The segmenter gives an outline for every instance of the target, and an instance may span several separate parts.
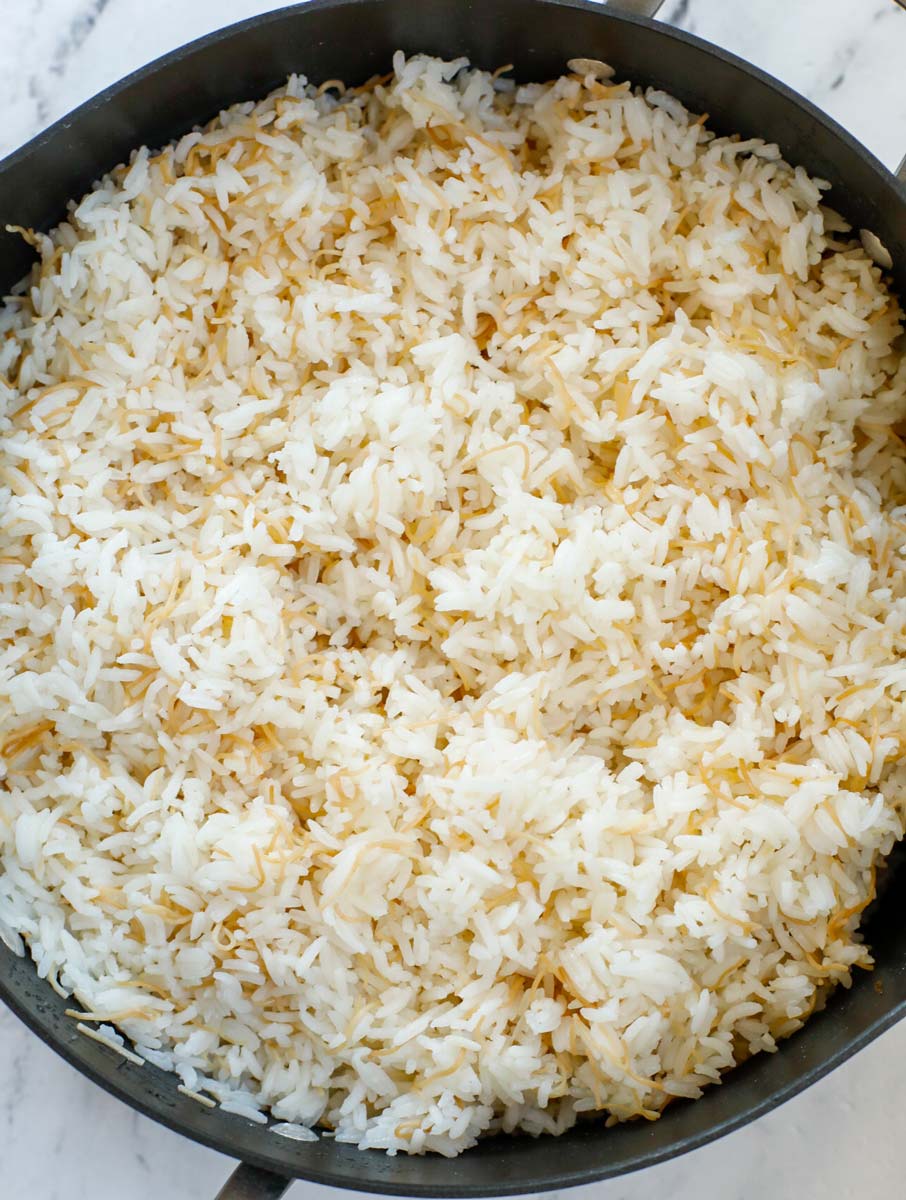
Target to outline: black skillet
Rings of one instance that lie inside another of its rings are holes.
[[[619,0],[623,13],[589,0],[313,0],[223,29],[173,52],[95,97],[0,164],[0,224],[48,228],[63,216],[66,204],[141,144],[160,145],[235,102],[260,97],[296,71],[315,81],[339,77],[352,84],[387,70],[394,50],[423,51],[448,58],[464,55],[483,69],[513,63],[517,79],[543,80],[561,73],[569,57],[601,58],[615,67],[618,77],[666,89],[696,112],[707,112],[713,129],[776,140],[789,160],[832,182],[831,202],[858,228],[874,230],[892,255],[894,285],[906,296],[906,187],[863,147],[801,97],[749,65],[711,45],[651,21],[660,0]],[[878,965],[872,974],[863,973],[775,1054],[755,1057],[695,1102],[675,1104],[657,1123],[635,1122],[607,1130],[599,1121],[579,1125],[559,1139],[501,1136],[488,1139],[455,1160],[365,1152],[324,1138],[313,1144],[290,1142],[240,1117],[204,1107],[177,1091],[177,1079],[148,1064],[139,1068],[77,1032],[60,998],[36,974],[30,958],[17,959],[0,944],[0,997],[63,1058],[132,1107],[197,1141],[244,1161],[220,1194],[223,1200],[264,1200],[281,1196],[292,1178],[391,1195],[470,1197],[526,1193],[589,1183],[658,1162],[699,1146],[763,1114],[821,1077],[896,1022],[906,1010],[906,868],[888,871],[888,887],[865,926]],[[20,238],[0,233],[0,292],[8,290],[30,267],[30,255]]]

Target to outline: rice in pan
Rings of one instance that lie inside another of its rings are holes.
[[[51,235],[31,234],[41,262],[0,314],[2,545],[0,549],[0,693],[4,781],[0,795],[0,930],[57,989],[78,998],[78,1020],[180,1076],[184,1090],[304,1139],[316,1124],[361,1147],[454,1154],[492,1130],[560,1133],[584,1113],[652,1117],[798,1029],[831,987],[872,962],[856,931],[880,862],[904,831],[905,466],[897,425],[906,408],[906,373],[895,350],[902,315],[878,268],[808,176],[760,141],[719,137],[665,93],[633,90],[588,61],[552,84],[518,87],[457,62],[396,58],[393,76],[352,91],[291,81],[261,103],[239,105],[159,154],[142,149],[93,189]]]

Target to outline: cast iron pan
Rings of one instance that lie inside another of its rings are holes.
[[[387,69],[394,50],[467,57],[487,70],[512,62],[518,79],[541,80],[558,75],[572,56],[601,58],[614,66],[619,77],[664,88],[698,112],[708,112],[711,127],[778,142],[787,159],[832,182],[831,202],[857,227],[874,230],[892,254],[894,286],[906,295],[906,188],[869,153],[805,100],[754,68],[694,37],[587,0],[313,0],[211,34],[165,57],[97,96],[0,164],[0,229],[9,223],[46,229],[62,217],[67,203],[141,144],[158,146],[235,102],[259,97],[297,71],[316,81],[339,77],[352,84]],[[199,1142],[244,1161],[221,1194],[222,1200],[263,1200],[280,1196],[295,1176],[335,1186],[396,1195],[470,1197],[526,1193],[592,1182],[661,1161],[716,1138],[769,1110],[824,1075],[898,1020],[906,1009],[906,871],[890,868],[885,894],[865,926],[878,965],[871,974],[862,973],[774,1055],[759,1055],[695,1102],[674,1104],[657,1123],[637,1122],[606,1130],[600,1121],[581,1124],[560,1138],[491,1137],[455,1160],[364,1152],[324,1138],[313,1144],[289,1142],[237,1116],[202,1107],[177,1091],[177,1079],[147,1064],[139,1069],[76,1031],[62,1001],[37,975],[30,958],[17,959],[0,944],[0,996],[33,1030],[78,1069],[134,1108]],[[29,252],[18,237],[0,234],[0,292],[8,289],[30,266]],[[658,0],[620,0],[623,9],[649,16],[659,7]]]

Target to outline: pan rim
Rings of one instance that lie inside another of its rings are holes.
[[[621,1176],[685,1154],[740,1128],[802,1092],[872,1042],[906,1015],[906,999],[902,999],[846,1040],[818,1064],[774,1088],[753,1103],[705,1127],[623,1160],[571,1169],[567,1156],[552,1156],[550,1169],[533,1180],[496,1181],[490,1168],[487,1182],[480,1184],[451,1182],[448,1186],[381,1179],[378,1172],[356,1174],[286,1161],[293,1145],[277,1137],[273,1156],[255,1149],[242,1152],[244,1160],[266,1170],[328,1186],[369,1193],[403,1196],[471,1198],[525,1194],[526,1189],[565,1189]],[[90,1061],[79,1040],[63,1041],[36,1009],[19,996],[3,968],[3,959],[12,951],[0,952],[0,998],[41,1040],[78,1071],[131,1108],[207,1148],[233,1156],[229,1130],[247,1129],[247,1121],[217,1110],[218,1123],[208,1132],[196,1129],[189,1132],[185,1121],[148,1096],[137,1071],[157,1068],[136,1068],[110,1055],[110,1067],[105,1071]],[[191,60],[195,55],[220,43],[241,38],[250,30],[330,9],[371,8],[380,0],[309,0],[269,11],[216,29],[169,51],[98,92],[0,160],[0,175],[26,165],[33,154],[66,134],[94,112],[116,103],[120,97],[160,72]],[[599,0],[525,0],[526,7],[579,10],[594,14],[596,19],[652,29],[662,38],[689,45],[766,86],[819,125],[875,174],[899,202],[906,205],[906,185],[854,136],[796,90],[738,56],[702,38],[658,21],[632,15],[602,5]],[[465,8],[475,8],[482,0],[460,0]],[[36,971],[29,955],[24,966]],[[353,1150],[360,1157],[368,1152]]]
[[[216,29],[175,47],[105,87],[58,119],[0,160],[0,175],[24,162],[38,149],[68,129],[88,114],[108,105],[131,88],[163,70],[190,58],[196,53],[222,42],[241,36],[249,30],[314,11],[372,6],[376,0],[302,0]],[[524,0],[540,7],[573,9],[592,13],[599,18],[650,29],[662,36],[695,47],[740,70],[764,84],[801,109],[854,152],[906,201],[906,184],[856,137],[805,96],[770,73],[712,42],[655,18],[647,18],[628,13],[599,0]],[[481,0],[461,0],[464,8],[473,8]]]
[[[792,1099],[834,1071],[906,1016],[906,999],[901,999],[815,1066],[769,1092],[753,1104],[702,1129],[624,1161],[572,1169],[557,1162],[556,1169],[537,1181],[534,1191],[563,1190],[628,1175],[684,1155],[740,1129]],[[107,1074],[88,1060],[88,1047],[97,1045],[78,1035],[69,1042],[59,1040],[30,1007],[15,996],[0,973],[0,1000],[52,1051],[118,1101],[193,1142],[235,1159],[228,1135],[229,1126],[245,1129],[250,1125],[245,1119],[218,1109],[210,1112],[218,1121],[217,1129],[187,1132],[183,1121],[146,1099],[139,1072],[151,1070],[168,1077],[176,1077],[146,1062],[142,1067],[134,1066],[109,1050],[111,1069]],[[406,1197],[459,1200],[526,1195],[526,1181],[510,1182],[489,1180],[487,1184],[453,1183],[443,1188],[427,1183],[386,1181],[374,1176],[349,1175],[334,1169],[298,1164],[298,1171],[279,1156],[252,1150],[242,1153],[242,1161],[284,1177],[362,1193]],[[383,1152],[347,1147],[353,1155],[385,1157]],[[272,1135],[283,1154],[296,1144]],[[731,1084],[739,1066],[723,1077]],[[35,966],[27,955],[22,961],[30,971]],[[775,1052],[795,1043],[796,1033]],[[0,945],[0,962],[10,951]],[[536,1140],[522,1134],[527,1143]],[[442,1160],[452,1166],[457,1160]],[[609,1132],[601,1126],[602,1137]],[[294,1174],[287,1175],[288,1165]]]

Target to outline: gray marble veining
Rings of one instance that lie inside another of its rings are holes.
[[[681,1159],[628,1178],[571,1193],[575,1200],[640,1200],[661,1195],[680,1200],[808,1200],[820,1196],[866,1200],[900,1193],[906,1169],[906,1147],[900,1115],[906,1105],[906,1022],[805,1094],[740,1132]],[[0,1194],[46,1200],[184,1200],[213,1197],[230,1168],[227,1160],[139,1117],[74,1072],[0,1008]],[[757,63],[821,105],[887,163],[894,166],[906,151],[906,14],[886,0],[666,0],[662,17]],[[0,45],[0,154],[6,153],[107,84],[162,53],[208,30],[277,6],[273,0],[27,0],[3,0]],[[298,1183],[291,1193],[295,1200],[326,1198],[328,1189]]]

